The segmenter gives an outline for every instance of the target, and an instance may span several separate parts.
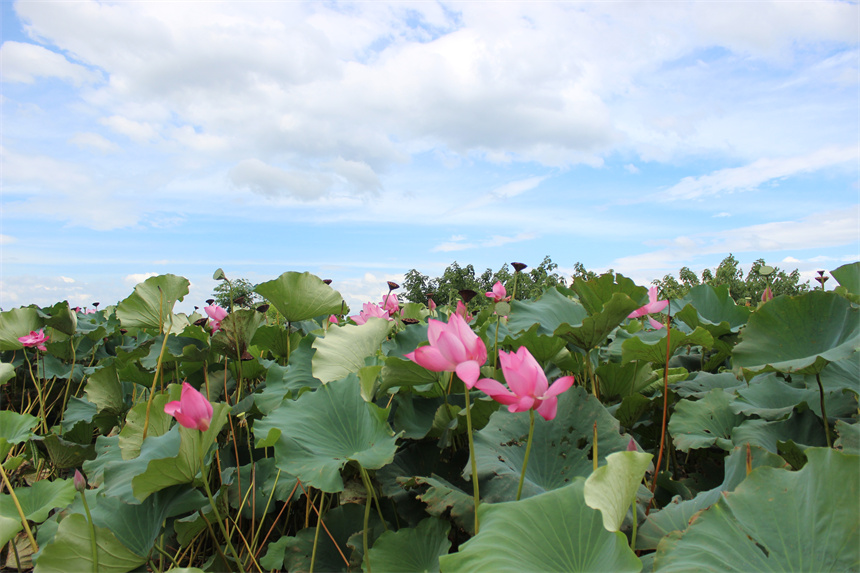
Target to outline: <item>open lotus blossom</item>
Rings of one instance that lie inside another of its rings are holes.
[[[543,370],[536,360],[523,345],[515,352],[499,351],[500,364],[508,387],[493,379],[485,378],[478,380],[475,386],[500,403],[508,406],[509,411],[513,413],[534,409],[547,421],[554,419],[557,413],[557,396],[571,387],[574,382],[574,376],[566,376],[558,379],[550,386]]]
[[[510,300],[510,297],[507,297],[506,290],[503,284],[498,280],[494,285],[491,291],[485,293],[486,297],[493,299],[493,302],[499,302],[506,301]]]
[[[648,319],[650,325],[654,330],[658,330],[664,328],[665,324],[656,320],[649,316]]]
[[[385,296],[380,304],[381,308],[389,313],[389,316],[393,316],[400,310],[399,300],[396,294],[389,293]]]
[[[649,288],[649,303],[632,312],[627,318],[638,318],[653,313],[660,312],[668,306],[668,300],[657,300],[658,290],[656,286]]]
[[[459,314],[452,314],[447,324],[431,318],[428,322],[428,339],[430,344],[405,355],[409,359],[427,369],[436,372],[455,372],[468,388],[473,388],[480,375],[480,368],[487,360],[487,350],[482,340],[472,330]]]
[[[204,310],[210,319],[210,326],[213,334],[220,329],[220,324],[226,317],[228,313],[226,310],[218,305],[213,304],[209,306],[204,307]]]
[[[181,426],[188,428],[197,429],[201,431],[205,431],[209,428],[213,414],[213,408],[211,404],[205,396],[186,382],[183,382],[180,399],[179,401],[168,402],[164,407],[165,413],[174,417]]]
[[[351,319],[358,325],[362,325],[366,323],[368,319],[373,317],[384,318],[389,321],[394,320],[390,317],[388,312],[377,305],[372,303],[364,303],[362,312],[361,310],[359,314],[348,317]]]
[[[45,334],[41,328],[39,331],[32,331],[27,335],[18,338],[18,341],[21,342],[24,347],[35,347],[39,350],[46,351],[45,342],[49,341],[50,336]]]

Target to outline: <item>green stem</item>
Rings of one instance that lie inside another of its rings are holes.
[[[38,544],[37,544],[22,507],[5,471],[2,463],[0,463],[0,474],[9,492],[20,518],[34,553],[38,552],[39,548]]]
[[[634,497],[632,503],[632,517],[633,521],[632,530],[631,545],[631,549],[634,553],[636,550],[636,541],[638,520],[636,499],[636,495],[634,492]]]
[[[533,439],[535,420],[534,409],[529,409],[530,419],[530,423],[527,444],[525,455],[517,492],[516,501],[520,501],[525,476],[528,462]]]
[[[499,354],[498,345],[498,340],[499,328],[501,316],[497,315],[497,320],[495,332],[494,349],[494,360],[493,367],[495,371],[497,368]]]
[[[471,470],[471,480],[473,484],[473,492],[475,513],[474,518],[474,522],[475,536],[479,531],[478,509],[480,496],[474,445],[473,438],[472,425],[470,407],[469,387],[465,385],[465,404],[467,424],[467,434],[469,447]]]
[[[90,541],[93,564],[93,572],[99,572],[98,554],[95,527],[86,498],[85,491],[80,492],[90,531]]]
[[[208,468],[205,466],[203,453],[201,449],[200,455],[202,480],[206,494],[222,533],[225,539],[232,556],[240,569],[241,573],[245,573],[242,563],[234,547],[226,530],[224,523],[213,497],[208,481]]]
[[[169,333],[165,332],[163,336],[164,336],[163,342],[157,362],[156,369],[149,397],[148,398],[144,426],[142,432],[141,442],[146,439],[150,418],[150,414],[152,402],[154,398],[156,387],[158,380],[166,347],[166,343]]]
[[[309,573],[313,573],[314,569],[315,560],[318,544],[318,539],[320,527],[322,521],[320,517],[318,518],[315,530],[314,539],[312,550],[311,561],[309,571]],[[324,503],[324,498],[325,492],[322,492],[320,504],[321,509]]]
[[[369,519],[371,503],[373,498],[369,477],[365,469],[359,465],[360,472],[367,492],[367,496],[364,516],[363,531],[363,548],[367,571],[367,573],[371,573],[371,567],[369,555],[368,538]]]
[[[75,370],[76,360],[76,348],[73,337],[69,339],[72,353],[72,361],[71,370],[69,377],[67,381],[62,405],[61,410],[61,420],[64,416],[65,410],[67,406],[70,388],[72,383]]]
[[[825,402],[825,398],[823,386],[820,377],[820,373],[816,373],[816,378],[819,389],[820,399],[820,403],[825,431],[826,442],[829,449],[832,445],[829,430],[829,426],[828,419],[826,411]]]
[[[43,432],[44,436],[48,434],[48,431],[46,419],[46,414],[44,404],[44,399],[41,387],[32,370],[32,366],[25,349],[24,355],[27,362],[30,375],[37,392],[40,406],[40,414]],[[35,352],[37,371],[38,373],[38,351]]]

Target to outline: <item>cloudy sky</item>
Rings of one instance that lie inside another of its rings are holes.
[[[0,135],[0,308],[69,300],[73,305],[114,304],[149,274],[177,273],[192,280],[186,310],[210,296],[214,269],[259,283],[292,269],[330,278],[351,305],[376,297],[412,267],[434,277],[453,261],[483,269],[516,260],[535,266],[548,254],[568,274],[577,260],[593,271],[616,270],[644,284],[686,265],[699,272],[733,253],[744,265],[758,260],[811,274],[860,259],[860,9],[855,1],[785,2],[195,2],[2,1],[2,131]]]

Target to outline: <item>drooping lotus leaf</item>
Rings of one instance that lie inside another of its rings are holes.
[[[789,418],[777,421],[769,421],[761,419],[750,419],[745,421],[732,430],[732,441],[736,446],[748,443],[760,446],[774,453],[778,453],[778,442],[791,441],[804,447],[815,446],[825,446],[824,426],[820,418],[810,410],[805,408],[802,411],[794,411]]]
[[[602,465],[606,456],[613,452],[625,450],[629,440],[620,434],[618,422],[599,401],[577,386],[559,395],[557,418],[548,422],[535,415],[535,429],[522,492],[523,498],[566,486],[577,476],[587,476],[593,471],[593,462],[590,458],[593,439],[593,424],[597,422],[598,442],[598,458]],[[523,412],[512,414],[504,407],[493,413],[486,427],[474,435],[475,453],[479,475],[482,482],[481,497],[490,502],[514,500],[522,470],[529,428],[529,413]],[[471,475],[471,469],[468,465],[464,471],[467,476]]]
[[[610,398],[624,398],[640,391],[650,384],[653,371],[650,364],[637,361],[625,363],[605,362],[596,368],[595,373],[598,377],[601,396],[605,399]]]
[[[96,405],[100,413],[105,412],[109,414],[116,415],[120,413],[125,409],[124,394],[122,383],[117,373],[115,363],[111,361],[100,368],[88,377],[85,390],[88,401]]]
[[[849,424],[841,420],[836,422],[835,429],[839,436],[833,446],[840,449],[846,453],[851,454],[860,454],[860,423]]]
[[[589,315],[595,315],[604,311],[607,306],[618,293],[627,296],[635,306],[630,312],[647,303],[648,289],[637,285],[630,279],[620,274],[605,273],[592,280],[584,280],[577,278],[571,288],[576,294]]]
[[[587,477],[584,488],[584,499],[588,506],[601,511],[604,526],[607,531],[619,531],[652,459],[653,454],[634,451],[610,453],[606,458],[606,465],[600,467]]]
[[[45,325],[55,329],[67,335],[71,336],[75,334],[77,325],[77,313],[70,308],[68,301],[65,301],[57,303],[51,307],[42,309],[39,314],[45,319]]]
[[[847,292],[856,296],[860,296],[860,261],[843,265],[829,272],[840,286],[845,288]]]
[[[301,273],[291,271],[282,274],[276,279],[262,283],[256,286],[254,291],[266,299],[284,316],[287,321],[292,323],[310,319],[319,316],[334,314],[345,314],[348,310],[340,293],[329,286],[318,277],[307,272]]]
[[[381,344],[386,338],[393,323],[385,319],[376,317],[368,319],[364,325],[346,325],[341,327],[333,326],[329,328],[324,337],[318,338],[313,342],[313,348],[317,349],[312,359],[312,372],[314,377],[325,383],[342,379],[350,374],[358,372],[365,364],[365,359],[376,354],[379,350]]]
[[[13,445],[23,442],[34,436],[32,431],[39,423],[39,419],[29,414],[22,414],[9,410],[0,411],[0,460],[5,460]]]
[[[579,303],[565,296],[554,287],[546,290],[538,300],[525,302],[515,301],[511,303],[512,310],[507,325],[510,332],[514,333],[529,329],[535,324],[539,324],[538,334],[552,336],[557,328],[562,324],[579,325],[588,314],[584,307]]]
[[[450,523],[430,516],[413,528],[402,528],[397,531],[389,530],[378,537],[369,552],[372,571],[397,573],[421,573],[439,570],[439,557],[447,554],[451,544],[448,538]]]
[[[177,301],[182,301],[189,291],[190,283],[188,279],[171,274],[166,274],[148,278],[136,286],[133,293],[116,306],[116,315],[125,329],[136,327],[161,330],[163,326],[171,326],[173,322],[173,307]]]
[[[680,397],[694,397],[699,398],[703,397],[712,390],[718,388],[728,392],[732,393],[737,389],[743,387],[747,387],[747,383],[730,372],[723,372],[716,374],[701,371],[695,373],[689,378],[675,384],[673,388]]]
[[[701,492],[692,499],[670,503],[658,511],[651,512],[649,516],[639,527],[636,545],[637,549],[655,549],[661,539],[673,531],[684,531],[696,513],[714,504],[721,498],[722,492],[732,492],[746,477],[746,469],[747,447],[743,445],[734,448],[724,461],[725,467],[723,483],[714,489]],[[750,446],[750,465],[752,469],[763,466],[778,468],[786,467],[785,461],[777,455],[757,446]]]
[[[723,285],[715,286],[703,284],[692,288],[687,295],[680,299],[671,303],[675,318],[682,321],[691,328],[704,327],[715,339],[731,332],[737,333],[740,328],[746,324],[751,313],[750,307],[738,306],[729,294],[728,287]]]
[[[807,374],[820,373],[828,363],[849,358],[860,348],[860,309],[854,307],[850,301],[832,292],[814,291],[796,297],[780,296],[764,305],[752,315],[741,337],[741,342],[735,346],[732,356],[734,370],[742,372],[748,378],[757,373],[772,371]]]
[[[852,571],[860,569],[860,555],[856,543],[860,530],[857,512],[860,502],[860,458],[828,449],[813,448],[806,451],[808,462],[799,472],[763,466],[754,470],[733,492],[723,495],[719,502],[699,515],[684,533],[673,533],[659,542],[654,570],[663,573],[695,571],[712,572]]]
[[[638,333],[623,342],[622,347],[622,361],[626,362],[634,360],[640,360],[650,362],[655,366],[664,366],[667,361],[667,336],[665,328],[657,331]],[[673,328],[669,330],[668,341],[669,350],[668,355],[670,359],[679,348],[690,345],[708,347],[713,346],[714,338],[704,329],[698,326],[692,333],[686,334],[679,330]]]
[[[212,338],[211,345],[214,350],[228,357],[238,359],[246,352],[257,330],[265,321],[265,316],[261,313],[251,309],[239,309],[227,315],[220,323],[220,328]]]
[[[620,325],[631,313],[637,309],[640,305],[626,294],[616,291],[595,314],[590,314],[582,319],[581,323],[575,325],[563,324],[554,330],[554,334],[575,345],[585,350],[589,350],[603,344],[612,331]]]
[[[698,401],[683,399],[678,402],[668,424],[668,429],[678,449],[684,452],[694,449],[706,448],[715,445],[727,451],[732,449],[732,430],[744,421],[746,417],[734,413],[730,406],[732,398],[721,389],[714,389]]]
[[[0,312],[0,351],[22,349],[23,345],[17,338],[28,335],[32,331],[37,331],[44,326],[44,319],[41,318],[36,308],[32,307],[25,307],[8,310],[10,311]]]
[[[92,571],[96,569],[92,559],[91,542],[91,531],[86,519],[83,515],[75,513],[62,520],[52,541],[44,546],[37,561],[35,571],[42,573],[66,573],[70,571]],[[95,532],[99,572],[116,573],[125,573],[134,569],[147,561],[147,557],[138,555],[126,548],[108,528],[96,527]]]
[[[276,465],[286,472],[299,478],[306,484],[328,492],[341,492],[344,486],[339,470],[351,460],[368,469],[378,469],[392,461],[396,450],[396,437],[387,423],[388,411],[364,401],[360,394],[359,382],[354,375],[344,379],[333,381],[312,392],[303,393],[297,400],[284,400],[280,406],[256,422],[253,427],[258,447],[274,446]]]
[[[789,385],[772,373],[768,375],[758,376],[750,381],[749,386],[737,389],[738,398],[731,403],[731,409],[736,413],[753,416],[768,420],[777,420],[789,416],[795,407],[804,403],[819,416],[821,416],[820,396],[817,388],[799,388]],[[834,392],[825,392],[825,404],[829,418],[850,416],[857,411],[857,400],[853,394],[836,391]]]
[[[29,487],[19,487],[14,490],[19,503],[26,518],[36,523],[40,523],[48,519],[50,512],[57,508],[64,508],[72,502],[76,493],[72,479],[60,479],[55,481],[43,480],[38,481]],[[0,517],[4,518],[0,523],[0,542],[4,545],[23,529],[20,517],[11,495],[4,493],[0,495]]]
[[[460,547],[459,552],[440,557],[440,568],[447,573],[483,571],[520,573],[524,571],[563,572],[586,572],[605,571],[638,573],[643,566],[629,547],[623,533],[605,531],[600,511],[587,507],[583,494],[585,479],[577,478],[569,486],[516,502],[485,504],[479,506],[480,532]]]
[[[290,356],[291,351],[298,346],[302,338],[301,333],[295,331],[290,333],[280,325],[262,325],[257,330],[252,340],[252,344],[259,347],[270,351],[278,358],[286,358]]]

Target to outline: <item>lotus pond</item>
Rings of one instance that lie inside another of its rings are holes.
[[[257,310],[210,307],[186,315],[174,309],[189,293],[189,280],[172,274],[149,278],[118,304],[85,312],[62,301],[49,308],[23,307],[0,313],[0,348],[2,488],[0,507],[1,566],[14,571],[319,571],[415,572],[580,571],[859,571],[860,567],[860,424],[857,417],[860,386],[860,261],[831,271],[839,287],[737,306],[725,287],[696,286],[682,299],[661,301],[659,294],[614,273],[549,289],[529,300],[515,300],[516,281],[476,296],[492,299],[479,312],[467,304],[401,303],[395,284],[381,285],[381,298],[351,316],[338,290],[310,273],[288,272],[253,289],[270,305]]]

